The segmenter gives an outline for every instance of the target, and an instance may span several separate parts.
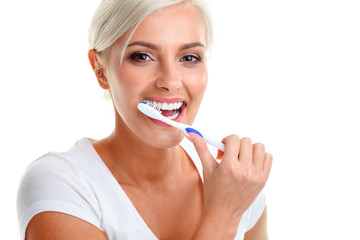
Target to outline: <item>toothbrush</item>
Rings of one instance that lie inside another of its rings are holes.
[[[144,101],[141,101],[137,106],[138,109],[144,114],[151,118],[161,121],[182,131],[185,135],[189,137],[188,132],[192,132],[197,134],[203,138],[206,142],[215,147],[223,152],[225,151],[225,146],[224,144],[213,139],[206,135],[202,134],[197,130],[192,127],[192,126],[180,123],[169,119],[161,114],[160,110],[152,106],[148,102]]]

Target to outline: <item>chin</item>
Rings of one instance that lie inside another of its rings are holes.
[[[181,131],[177,130],[178,131],[165,132],[165,131],[160,134],[157,135],[157,136],[150,139],[149,144],[154,147],[162,149],[171,148],[178,146],[183,139],[184,138],[184,134]]]

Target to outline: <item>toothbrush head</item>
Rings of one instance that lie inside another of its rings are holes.
[[[141,101],[137,106],[138,109],[144,114],[151,118],[156,119],[162,121],[163,121],[164,117],[165,116],[161,115],[161,110],[157,108],[154,107],[154,105],[146,101]]]
[[[158,120],[164,123],[173,127],[177,128],[187,135],[185,128],[190,127],[192,127],[191,126],[183,124],[180,123],[169,119],[161,114],[161,110],[157,108],[152,107],[151,104],[146,101],[141,101],[137,106],[137,107],[142,113],[151,118],[154,119]]]
[[[141,103],[143,103],[153,108],[161,114],[162,112],[160,108],[156,106],[151,102],[147,101],[141,101]]]
[[[151,118],[156,119],[165,123],[180,130],[188,137],[189,137],[188,132],[192,132],[197,134],[202,137],[210,144],[216,147],[222,151],[223,153],[225,150],[225,145],[222,143],[214,140],[206,136],[201,134],[198,130],[194,129],[192,126],[180,123],[169,119],[161,114],[161,110],[150,105],[153,105],[147,101],[141,101],[137,106],[137,107],[142,113]]]

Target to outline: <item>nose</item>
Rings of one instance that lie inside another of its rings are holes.
[[[162,62],[159,66],[158,72],[156,80],[156,83],[155,83],[157,87],[170,93],[172,93],[176,92],[181,88],[182,84],[182,75],[174,62],[170,61],[165,61],[167,62]]]

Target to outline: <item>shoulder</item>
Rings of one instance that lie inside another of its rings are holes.
[[[18,218],[21,234],[25,234],[26,227],[31,218],[40,212],[51,211],[66,213],[74,216],[78,216],[82,218],[96,226],[99,226],[97,219],[98,219],[96,208],[96,198],[88,181],[85,174],[86,166],[81,167],[81,159],[77,162],[79,158],[79,145],[67,152],[61,153],[52,152],[44,155],[30,164],[26,170],[20,182],[17,198],[17,206]]]
[[[53,152],[49,152],[37,159],[30,163],[28,167],[27,167],[23,176],[23,178],[29,178],[27,177],[35,178],[35,180],[37,175],[39,179],[40,178],[45,175],[42,174],[53,174],[68,170],[74,167],[70,162],[59,153]]]
[[[74,166],[65,159],[54,153],[47,153],[41,157],[30,164],[27,168],[20,182],[18,193],[18,200],[27,199],[32,198],[32,195],[42,193],[42,194],[49,193],[55,190],[53,187],[63,181],[62,179],[67,179],[72,176],[76,175]]]
[[[55,191],[61,191],[63,186],[70,185],[75,185],[83,181],[83,174],[84,170],[87,166],[86,164],[82,164],[83,158],[79,153],[79,142],[73,148],[66,152],[50,152],[32,162],[27,168],[20,182],[18,193],[18,200],[27,199],[36,193],[40,196],[44,197],[44,195],[51,194]]]
[[[80,179],[83,174],[89,169],[96,167],[98,162],[96,158],[96,154],[94,149],[92,147],[91,143],[88,139],[84,138],[77,142],[71,149],[65,152],[50,152],[42,156],[31,163],[26,169],[22,179],[21,183],[27,183],[42,182],[46,179],[52,180],[53,179],[60,179],[72,177]],[[21,184],[20,188],[24,186]],[[29,184],[25,184],[26,187]]]

